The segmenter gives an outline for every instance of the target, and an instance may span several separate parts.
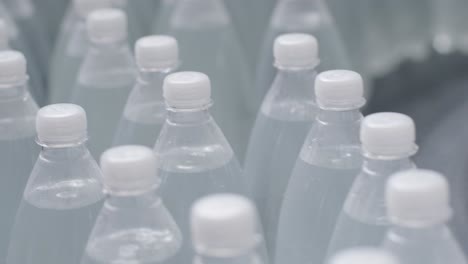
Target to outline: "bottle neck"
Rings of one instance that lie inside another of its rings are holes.
[[[102,43],[98,42],[90,41],[90,52],[111,53],[129,49],[128,48],[127,39],[125,39],[120,41],[112,42],[106,43],[108,42]]]
[[[202,107],[189,109],[183,109],[167,108],[167,120],[169,123],[190,125],[208,122],[212,119],[210,114],[209,109],[211,105],[207,105]]]
[[[434,225],[426,227],[420,228],[411,228],[399,226],[392,227],[390,231],[390,236],[394,236],[397,238],[406,240],[417,241],[421,241],[440,240],[440,238],[446,236],[450,231],[445,224],[437,224],[439,225]]]
[[[61,146],[47,145],[48,146],[42,145],[41,157],[48,160],[65,160],[78,159],[84,156],[90,155],[85,142],[78,142],[74,144],[70,144],[65,147]]]
[[[166,76],[173,71],[170,67],[169,69],[153,70],[151,70],[139,69],[138,74],[138,82],[143,86],[150,86],[150,88],[158,88],[161,92],[162,93],[162,84]],[[157,85],[151,85],[153,84],[159,84]]]
[[[150,207],[157,203],[161,202],[159,195],[153,189],[148,191],[140,193],[133,195],[121,195],[114,193],[109,193],[106,201],[107,205],[117,208],[127,208],[131,209],[138,208]]]
[[[359,109],[353,109],[341,111],[327,110],[319,108],[316,120],[319,125],[326,126],[330,126],[330,128],[349,127],[360,128],[360,123],[363,117]]]
[[[8,101],[18,99],[22,99],[29,95],[27,84],[28,78],[27,78],[23,81],[14,83],[6,84],[1,84],[0,82],[0,102],[3,101]]]
[[[200,256],[196,256],[195,259],[194,263],[197,264],[263,264],[263,262],[257,253],[251,252],[248,253],[240,256],[228,257],[221,258],[221,257]]]
[[[315,98],[315,92],[313,88],[313,82],[311,83],[310,81],[315,79],[317,75],[317,68],[309,67],[307,68],[299,68],[295,69],[285,68],[278,68],[277,74],[273,86],[279,87],[286,92],[290,94],[297,95],[303,95]],[[285,85],[277,85],[280,84],[287,84]]]
[[[399,171],[412,169],[416,167],[415,166],[410,157],[402,157],[399,159],[379,159],[366,157],[364,160],[363,169],[368,174],[372,175],[376,175],[388,177],[394,173]]]

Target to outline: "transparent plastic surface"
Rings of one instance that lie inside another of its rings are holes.
[[[155,147],[155,152],[159,161],[159,174],[162,179],[161,194],[163,200],[172,214],[181,231],[184,238],[180,253],[176,256],[174,261],[181,263],[190,263],[193,257],[193,253],[189,221],[191,205],[194,201],[204,196],[217,193],[232,193],[245,194],[245,182],[242,177],[241,168],[230,146],[224,137],[223,134],[210,115],[205,106],[203,109],[180,110],[169,109],[167,118]]]
[[[199,256],[195,256],[194,261],[193,259],[192,263],[197,264],[266,264],[267,262],[258,254],[255,251],[251,252],[245,253],[239,256],[223,257],[215,257]]]
[[[320,110],[298,158],[285,194],[280,216],[275,255],[277,264],[296,263],[322,263],[326,253],[327,246],[332,235],[335,224],[353,180],[357,174],[362,162],[359,139],[359,132],[362,116],[359,110],[335,111]]]
[[[89,46],[86,33],[85,19],[81,18],[73,11],[69,11],[68,15],[65,17],[58,36],[53,52],[51,62],[49,78],[50,100],[53,103],[61,103],[69,101],[73,90],[73,85],[75,82],[79,72],[79,70]]]
[[[111,194],[105,203],[98,217],[92,233],[88,242],[85,255],[81,263],[86,264],[131,263],[139,263],[143,264],[156,263],[174,263],[169,260],[178,252],[182,242],[181,234],[174,220],[160,198],[152,191],[136,195],[116,196]]]
[[[137,144],[153,147],[158,137],[166,118],[166,107],[163,96],[162,86],[165,77],[173,71],[170,70],[159,72],[140,72],[138,79],[128,99],[119,124],[114,137],[114,145]]]
[[[440,225],[424,228],[417,228],[413,229],[400,227],[395,227],[389,230],[383,243],[383,248],[393,254],[399,259],[401,264],[423,263],[434,264],[443,264],[447,263],[460,264],[466,264],[467,262],[465,255],[450,231],[445,225]]]
[[[300,70],[280,70],[262,106],[253,129],[245,162],[245,177],[248,181],[249,192],[253,195],[264,227],[267,247],[274,248],[274,242],[276,237],[277,223],[283,196],[296,160],[315,117],[316,112],[315,97],[313,84],[317,75],[314,69],[302,69]]]
[[[8,88],[4,87],[0,88],[0,166],[2,169],[2,175],[0,178],[0,208],[2,208],[2,217],[0,217],[0,251],[0,259],[5,260],[9,241],[9,235],[14,223],[15,214],[21,200],[22,194],[28,178],[30,174],[39,149],[36,145],[34,140],[35,132],[35,117],[38,107],[27,91],[26,85],[19,85]]]
[[[31,94],[34,98],[37,103],[41,104],[45,103],[46,98],[46,93],[44,79],[40,69],[43,68],[40,63],[36,58],[34,53],[35,51],[29,42],[28,42],[24,32],[22,32],[17,24],[13,18],[11,13],[2,2],[0,5],[0,18],[4,20],[8,29],[9,41],[11,48],[22,52],[25,56],[28,62],[28,73],[31,79],[30,82],[30,88]]]
[[[354,247],[371,246],[376,247],[380,245],[389,226],[389,221],[387,215],[385,199],[385,188],[388,178],[396,172],[415,168],[413,163],[408,157],[404,157],[397,159],[390,159],[366,158],[361,171],[354,182],[336,224],[334,233],[328,248],[328,257],[331,257],[337,253],[345,249]]]
[[[223,1],[219,0],[178,0],[171,4],[166,5],[168,9],[160,12],[171,12],[167,22],[161,21],[155,32],[171,35],[179,41],[180,56],[182,61],[181,70],[199,71],[206,74],[210,77],[213,89],[212,94],[214,102],[213,115],[222,129],[238,157],[242,160],[246,150],[250,130],[253,124],[254,114],[252,106],[249,102],[252,96],[250,74],[242,48]],[[163,26],[167,23],[167,27]]]
[[[26,263],[24,264],[43,263],[57,264],[62,263],[79,263],[86,241],[102,203],[103,196],[100,169],[83,143],[68,147],[58,148],[44,147],[40,154],[29,179],[16,219],[12,234],[7,260],[8,264]]]
[[[320,0],[279,0],[274,11],[259,54],[258,62],[256,72],[256,79],[254,96],[256,101],[257,106],[261,103],[271,84],[275,76],[275,70],[273,66],[274,60],[272,52],[274,41],[278,35],[288,33],[306,33],[314,35],[317,39],[319,43],[319,52],[321,60],[319,71],[338,69],[349,69],[350,65],[344,46],[343,42],[339,34],[334,21],[324,1]]]
[[[432,0],[433,5],[432,9],[434,13],[433,15],[434,21],[434,34],[433,45],[435,50],[443,54],[460,51],[466,54],[468,53],[468,32],[466,26],[466,18],[463,14],[468,7],[468,2],[461,0],[450,0],[446,1],[436,0]]]
[[[91,47],[81,67],[79,75],[75,83],[72,99],[73,102],[83,107],[87,113],[88,117],[88,128],[90,139],[90,150],[94,157],[98,158],[102,152],[112,145],[113,136],[117,127],[122,114],[129,94],[135,82],[135,68],[133,58],[127,45],[122,43],[97,46]]]

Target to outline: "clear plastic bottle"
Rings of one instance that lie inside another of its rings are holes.
[[[33,52],[34,58],[38,65],[44,65],[38,69],[43,77],[47,76],[48,72],[48,68],[51,49],[51,43],[49,39],[48,33],[43,21],[44,17],[40,16],[36,7],[32,0],[4,0],[6,6],[12,17],[22,32],[29,47]],[[44,93],[44,100],[46,96]]]
[[[246,157],[244,174],[248,182],[248,187],[259,209],[261,221],[265,230],[266,244],[269,249],[274,249],[274,242],[276,237],[277,225],[283,196],[290,176],[302,146],[313,122],[317,111],[315,100],[314,82],[317,75],[316,67],[319,63],[317,40],[312,36],[305,34],[286,34],[276,38],[274,50],[278,72],[274,82],[263,103],[252,132]]]
[[[392,176],[387,183],[386,192],[387,212],[393,227],[388,231],[382,246],[401,260],[401,264],[423,263],[432,264],[464,264],[468,263],[462,249],[447,226],[452,214],[452,209],[450,205],[450,194],[448,182],[442,175],[433,171],[423,170],[409,170],[404,172],[400,172]]]
[[[261,233],[261,228],[258,227],[258,219],[256,210],[252,202],[242,196],[230,194],[216,194],[200,199],[193,204],[191,215],[191,226],[193,242],[193,246],[196,252],[193,263],[200,264],[266,264],[267,260],[262,255],[262,249],[263,241]]]
[[[400,264],[396,257],[384,250],[378,248],[362,247],[354,248],[345,250],[340,252],[333,257],[328,263],[331,264]]]
[[[449,53],[457,51],[461,51],[466,54],[468,53],[468,32],[466,26],[466,19],[464,10],[468,9],[468,2],[461,0],[433,0],[432,3],[434,33],[433,46],[436,51],[443,54]]]
[[[415,143],[415,126],[413,120],[408,116],[397,113],[377,113],[366,117],[361,128],[361,139],[362,147],[365,158],[363,166],[354,183],[343,207],[336,225],[335,230],[328,249],[329,256],[349,247],[368,246],[379,246],[389,225],[386,209],[385,196],[385,188],[388,178],[395,172],[411,169],[415,167],[410,158],[417,150]]]
[[[89,120],[90,150],[94,157],[99,157],[101,153],[112,145],[113,136],[116,130],[123,112],[129,94],[136,80],[134,60],[127,43],[127,22],[125,13],[118,9],[103,9],[92,12],[88,18],[87,25],[89,38],[91,45],[83,62],[73,91],[72,102],[82,106],[87,111]]]
[[[81,264],[135,263],[147,264],[152,263],[170,263],[169,259],[177,253],[182,243],[181,233],[157,192],[160,184],[160,179],[157,175],[157,161],[153,152],[150,148],[136,145],[129,145],[114,148],[106,151],[101,158],[104,188],[108,196],[98,217],[86,247],[86,251]]]
[[[21,196],[37,156],[38,150],[34,140],[35,132],[34,122],[38,108],[35,102],[29,93],[28,88],[26,70],[26,61],[24,57],[21,53],[13,51],[0,51],[0,166],[2,169],[2,177],[0,177],[0,207],[3,211],[0,221],[0,260],[4,260],[8,246],[10,231],[14,223],[15,214],[21,200]],[[0,35],[2,31],[0,25]]]
[[[31,43],[27,41],[24,32],[22,32],[11,15],[11,13],[6,7],[2,1],[0,4],[0,18],[5,22],[7,29],[8,36],[10,46],[14,49],[22,52],[26,58],[28,62],[28,73],[30,77],[30,91],[36,102],[40,104],[44,103],[46,99],[46,93],[45,88],[44,77],[41,73],[42,66],[39,62],[34,55],[34,50],[36,49],[35,42]]]
[[[25,190],[12,232],[6,264],[31,264],[40,263],[59,264],[64,263],[75,264],[79,263],[88,237],[104,198],[101,181],[102,176],[98,165],[89,152],[86,146],[86,115],[84,110],[76,105],[66,104],[48,105],[38,111],[36,122],[38,143],[42,146],[42,150],[34,167]]]
[[[242,177],[242,173],[240,165],[224,135],[211,116],[209,110],[211,106],[211,87],[209,78],[205,74],[194,72],[182,72],[169,75],[165,80],[164,87],[164,97],[168,107],[167,118],[155,147],[155,151],[159,161],[160,176],[163,180],[161,191],[162,197],[175,219],[182,232],[184,239],[181,252],[174,260],[179,263],[190,263],[193,256],[193,250],[191,246],[189,219],[191,206],[194,201],[206,195],[223,192],[245,193],[245,182]]]
[[[136,62],[139,69],[138,77],[133,89],[129,97],[114,138],[114,145],[137,144],[153,147],[158,137],[166,118],[166,108],[163,96],[163,82],[165,77],[176,69],[179,63],[178,54],[178,45],[176,40],[172,37],[160,35],[155,35],[142,38],[137,41],[135,49]]]
[[[161,22],[161,26],[156,28],[156,32],[173,36],[179,41],[180,52],[183,63],[181,65],[181,70],[197,71],[205,73],[210,76],[214,86],[213,97],[215,103],[213,107],[213,115],[229,141],[238,157],[243,160],[254,117],[253,105],[250,100],[253,99],[250,72],[247,61],[223,0],[176,0],[173,4],[167,3],[168,10],[162,11],[171,13],[163,16],[170,22]],[[163,27],[165,23],[168,27]]]
[[[334,70],[319,74],[315,82],[316,99],[319,110],[312,128],[307,137],[297,160],[286,190],[280,216],[275,256],[277,264],[298,263],[323,263],[328,243],[331,237],[335,223],[351,185],[361,166],[362,162],[359,139],[359,132],[362,116],[359,109],[366,103],[363,94],[363,80],[358,73],[342,70]]]
[[[128,18],[128,39],[131,46],[133,46],[139,38],[143,37],[149,33],[149,30],[144,30],[149,27],[143,20],[145,19],[146,12],[151,12],[153,9],[147,8],[144,12],[140,13],[136,6],[141,4],[143,0],[112,0],[112,7],[121,9],[125,12]]]
[[[49,100],[54,103],[59,103],[68,102],[72,93],[73,85],[78,75],[80,67],[88,50],[89,43],[86,32],[86,17],[93,11],[98,9],[111,7],[111,0],[73,0],[67,13],[62,23],[52,55],[49,78],[50,96]]]
[[[274,61],[273,54],[270,52],[273,47],[275,38],[282,34],[299,32],[312,34],[318,39],[321,50],[321,64],[318,71],[338,69],[347,69],[350,67],[348,58],[341,38],[336,27],[334,20],[329,11],[325,1],[321,0],[279,0],[272,16],[269,27],[264,38],[263,44],[258,61],[256,73],[255,95],[258,106],[262,101],[270,86],[275,76],[275,70],[272,65]]]

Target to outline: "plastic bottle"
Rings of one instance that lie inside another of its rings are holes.
[[[167,106],[167,118],[155,147],[155,151],[159,161],[160,176],[163,180],[161,191],[162,197],[175,219],[182,232],[184,239],[181,252],[175,259],[175,263],[190,263],[193,256],[193,252],[190,241],[190,227],[189,223],[190,209],[193,202],[203,196],[215,193],[224,192],[245,193],[245,183],[239,163],[223,134],[211,116],[209,110],[212,104],[211,97],[211,87],[209,78],[205,74],[194,72],[182,72],[169,75],[164,81],[164,96]]]
[[[0,208],[2,208],[2,214],[0,221],[0,260],[4,260],[7,252],[10,232],[13,225],[16,211],[19,205],[24,187],[34,164],[34,160],[37,156],[38,150],[34,141],[35,132],[34,123],[36,113],[38,109],[28,90],[26,67],[26,61],[24,57],[21,53],[13,51],[0,51],[0,166],[2,169],[2,177],[0,177]],[[5,39],[1,35],[3,31],[0,25],[0,40]],[[0,42],[0,47],[4,44]]]
[[[297,263],[323,263],[328,243],[331,237],[336,220],[350,187],[362,164],[362,157],[360,152],[359,133],[362,117],[359,109],[366,103],[363,94],[363,82],[361,77],[358,73],[342,70],[326,71],[318,75],[315,85],[316,97],[319,112],[303,146],[294,168],[285,194],[280,216],[276,248],[276,264]]]
[[[165,77],[176,69],[179,63],[178,54],[178,45],[176,40],[172,37],[160,35],[155,35],[142,38],[137,41],[135,49],[136,62],[139,69],[138,77],[133,89],[129,97],[117,130],[114,139],[114,145],[137,144],[153,147],[155,143],[166,118],[166,108],[163,96],[163,82]]]
[[[387,212],[393,227],[388,231],[382,246],[399,258],[402,264],[422,263],[435,264],[451,263],[456,264],[466,264],[467,260],[463,252],[447,226],[452,214],[449,186],[445,178],[441,175],[433,171],[421,170],[411,170],[394,174],[387,183],[386,192]]]
[[[265,231],[267,247],[273,250],[282,199],[290,176],[302,146],[313,122],[317,111],[315,100],[314,82],[317,75],[316,68],[319,63],[317,40],[312,36],[305,34],[286,34],[276,38],[274,50],[278,72],[274,82],[263,103],[252,132],[245,163],[245,177],[249,182],[249,190],[255,199]]]
[[[0,19],[4,21],[6,25],[8,36],[9,43],[12,49],[18,50],[22,52],[26,58],[28,62],[28,72],[30,76],[30,81],[31,85],[30,88],[31,94],[34,98],[36,102],[40,104],[44,103],[46,99],[46,93],[44,80],[44,76],[42,75],[40,70],[42,66],[39,62],[34,55],[34,49],[36,49],[35,42],[29,43],[26,38],[24,32],[22,32],[11,15],[11,13],[6,7],[3,2],[0,2]]]
[[[385,196],[385,188],[388,178],[395,172],[411,169],[415,167],[410,157],[416,153],[417,149],[415,142],[415,126],[413,120],[408,116],[397,113],[377,113],[366,117],[361,128],[361,141],[365,160],[362,168],[356,179],[343,207],[328,249],[329,256],[349,247],[364,246],[379,246],[389,225],[386,209]]]
[[[48,68],[51,49],[51,44],[48,33],[43,21],[44,17],[41,16],[36,8],[36,4],[34,4],[32,0],[4,0],[6,6],[9,12],[23,34],[26,42],[31,50],[35,60],[37,62],[37,66],[43,66],[36,69],[42,74],[40,75],[45,77],[48,73]],[[44,100],[45,98],[47,94],[44,94]]]
[[[37,138],[42,150],[28,181],[12,232],[10,245],[6,264],[32,264],[39,263],[58,264],[63,263],[78,264],[84,249],[88,237],[104,198],[101,182],[102,175],[98,165],[89,152],[86,146],[86,115],[83,109],[76,105],[66,104],[48,105],[38,111],[36,122]]]
[[[51,42],[54,42],[57,35],[62,22],[65,15],[68,11],[70,4],[71,0],[44,0],[39,2],[35,2],[39,14],[43,19],[44,27],[47,28],[48,35]]]
[[[251,103],[252,91],[250,72],[241,45],[224,4],[224,0],[177,0],[171,4],[167,4],[168,9],[160,12],[171,12],[165,15],[169,22],[162,22],[155,32],[174,36],[179,42],[180,53],[183,62],[181,66],[181,70],[197,71],[205,73],[210,77],[214,86],[213,98],[216,103],[213,107],[213,114],[227,138],[232,145],[236,154],[242,161],[246,151],[247,143],[254,117],[253,104]],[[164,28],[164,24],[168,25]]]
[[[72,102],[82,106],[87,111],[89,120],[90,150],[94,157],[99,157],[101,153],[112,145],[113,136],[116,130],[124,109],[129,94],[135,82],[135,68],[134,61],[127,42],[127,22],[125,13],[118,9],[103,9],[95,11],[89,15],[87,22],[88,35],[91,45],[83,62],[73,91]]]
[[[358,248],[354,248],[345,250],[341,252],[334,256],[332,260],[327,263],[331,264],[400,264],[396,257],[388,252],[381,249],[375,248],[369,248],[362,247]]]
[[[242,196],[229,194],[216,194],[198,200],[192,207],[191,220],[191,225],[193,244],[196,254],[193,263],[202,264],[262,264],[267,262],[262,255],[261,250],[263,241],[260,229],[258,226],[258,219],[256,210],[253,204],[247,199]]]
[[[348,58],[342,41],[335,24],[334,20],[329,11],[325,1],[321,0],[279,0],[271,18],[269,27],[264,38],[263,44],[258,61],[256,74],[255,94],[258,106],[261,103],[275,76],[275,71],[273,67],[274,58],[270,51],[272,50],[275,38],[282,34],[300,32],[312,34],[318,39],[321,50],[321,64],[318,71],[338,69],[347,69],[350,67]]]
[[[467,40],[468,32],[465,26],[466,24],[466,19],[463,15],[468,5],[465,1],[455,0],[450,0],[446,1],[442,0],[434,0],[432,2],[434,34],[433,45],[435,50],[440,53],[443,54],[451,53],[457,51],[461,51],[466,54],[468,53],[468,42]]]
[[[134,145],[128,145],[114,148],[106,151],[101,158],[101,165],[105,190],[108,196],[98,217],[86,247],[86,252],[81,264],[133,263],[171,263],[166,261],[177,253],[182,241],[181,233],[167,209],[157,193],[161,180],[157,175],[157,161],[153,152],[150,148]]]
[[[52,55],[49,78],[50,85],[50,101],[56,103],[68,102],[72,93],[73,85],[78,75],[80,67],[88,50],[89,44],[86,32],[86,17],[94,10],[111,7],[111,0],[73,0],[68,12],[63,21]]]
[[[112,0],[112,7],[120,9],[126,13],[128,20],[128,37],[129,43],[133,46],[138,39],[146,35],[150,32],[149,28],[149,24],[145,24],[146,12],[152,12],[152,8],[147,7],[144,13],[140,13],[137,5],[141,5],[143,0]]]

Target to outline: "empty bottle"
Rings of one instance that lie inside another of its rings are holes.
[[[153,152],[150,148],[134,145],[128,145],[114,148],[106,151],[101,158],[104,188],[108,196],[98,217],[88,242],[82,264],[137,263],[164,263],[178,252],[181,244],[181,233],[160,197],[156,194],[160,184],[160,179],[157,175],[157,161]]]
[[[90,150],[94,157],[99,157],[101,153],[112,145],[113,136],[116,130],[124,109],[129,94],[135,82],[135,70],[134,61],[127,42],[127,22],[125,13],[118,9],[103,9],[95,11],[89,15],[87,23],[88,36],[91,44],[82,65],[73,91],[72,102],[82,106],[88,112],[90,143]]]
[[[246,150],[248,138],[253,124],[254,112],[249,103],[252,98],[251,92],[250,73],[241,45],[224,4],[224,0],[177,0],[167,5],[169,9],[161,12],[171,12],[167,16],[168,21],[166,29],[162,26],[167,23],[161,22],[161,26],[157,28],[156,32],[174,36],[179,42],[180,52],[183,63],[180,67],[184,70],[204,72],[211,78],[214,87],[213,96],[215,103],[213,107],[213,116],[218,122],[237,155],[242,161]]]
[[[448,182],[442,175],[433,171],[421,170],[409,170],[393,175],[387,183],[386,192],[386,199],[389,218],[392,224],[392,228],[388,232],[383,243],[384,248],[399,258],[402,264],[424,263],[433,264],[443,264],[447,263],[458,264],[464,264],[468,263],[462,250],[447,226],[452,216],[452,210],[450,204],[450,194]]]
[[[35,132],[35,118],[38,108],[28,91],[28,77],[26,71],[26,59],[21,53],[14,51],[0,51],[0,166],[2,169],[2,177],[0,177],[0,208],[2,208],[2,214],[0,221],[0,260],[4,260],[8,246],[10,230],[13,226],[15,214],[21,200],[23,191],[37,156],[38,150],[34,140]],[[3,31],[0,25],[0,41],[5,38],[1,35]],[[5,43],[0,43],[1,47]]]
[[[258,104],[262,101],[270,86],[275,76],[275,71],[273,67],[274,58],[270,51],[272,50],[275,38],[280,35],[286,33],[302,32],[312,34],[318,39],[321,50],[321,63],[319,71],[338,69],[345,69],[349,68],[349,62],[343,44],[336,27],[334,20],[329,11],[325,1],[321,0],[279,0],[271,18],[269,27],[264,38],[263,44],[258,61],[256,73],[255,95]]]
[[[416,153],[417,149],[415,142],[415,126],[413,120],[408,116],[397,113],[377,113],[366,117],[361,128],[361,142],[365,159],[361,171],[358,175],[349,193],[340,215],[328,251],[330,255],[347,248],[359,246],[379,246],[389,225],[386,209],[385,196],[385,188],[388,178],[395,172],[411,169],[415,167],[410,157]]]
[[[361,247],[359,248],[354,248],[345,250],[335,255],[328,263],[331,264],[400,264],[396,257],[386,251],[376,248],[369,248]]]
[[[362,117],[359,109],[366,103],[363,94],[363,81],[359,74],[351,71],[341,70],[334,70],[319,74],[315,82],[316,99],[319,110],[315,121],[303,146],[292,173],[284,198],[281,210],[276,247],[276,263],[280,264],[293,263],[323,263],[327,247],[337,218],[350,187],[362,164],[362,158],[360,150],[359,133]]]
[[[223,264],[227,263],[236,264],[262,264],[267,262],[262,255],[262,248],[263,242],[261,232],[258,226],[258,217],[254,205],[247,199],[242,196],[229,194],[216,194],[198,200],[192,207],[191,220],[191,225],[193,244],[196,253],[193,263],[206,264]]]
[[[178,45],[176,40],[168,36],[156,35],[142,38],[137,41],[135,49],[136,63],[139,69],[139,74],[133,89],[129,97],[117,130],[114,139],[114,145],[137,144],[153,147],[155,143],[166,118],[166,108],[163,96],[163,82],[165,77],[176,69],[179,63],[178,56]]]
[[[72,93],[73,85],[78,75],[80,67],[87,53],[89,45],[86,30],[86,18],[92,11],[103,8],[107,8],[111,6],[111,0],[73,0],[71,4],[70,10],[62,23],[53,52],[51,62],[51,66],[49,78],[50,85],[50,101],[56,103],[68,102]]]
[[[98,165],[89,152],[86,146],[86,115],[84,110],[76,105],[66,104],[48,105],[38,111],[36,122],[37,138],[42,149],[28,181],[12,232],[10,245],[6,264],[16,264],[20,263],[29,264],[42,263],[57,264],[64,263],[79,264],[88,237],[104,198],[101,181],[102,176]]]
[[[317,111],[315,100],[314,82],[317,75],[316,67],[319,63],[317,41],[314,37],[306,34],[286,34],[277,38],[274,50],[278,72],[274,82],[263,103],[254,126],[247,153],[244,173],[249,182],[249,190],[255,199],[265,231],[267,247],[273,250],[281,204],[288,181],[302,146],[313,122]]]
[[[224,192],[245,193],[245,182],[242,177],[242,172],[238,161],[225,137],[211,116],[209,110],[212,104],[211,97],[211,87],[209,78],[205,74],[194,72],[182,72],[169,75],[164,81],[164,96],[167,106],[167,118],[155,147],[155,151],[159,161],[159,173],[163,181],[161,189],[162,197],[182,232],[184,239],[181,252],[174,260],[178,263],[190,263],[193,256],[190,235],[189,216],[192,203],[203,196],[215,193]]]

